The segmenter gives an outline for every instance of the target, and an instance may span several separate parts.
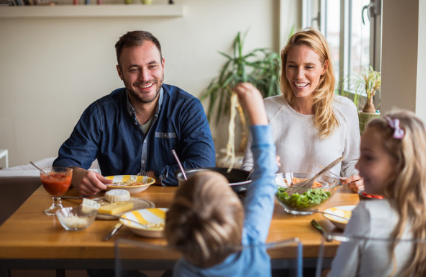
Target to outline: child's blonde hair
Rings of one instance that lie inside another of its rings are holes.
[[[298,46],[305,45],[312,49],[315,53],[319,55],[320,62],[324,65],[327,64],[327,70],[320,78],[318,85],[313,95],[314,99],[313,108],[315,114],[314,123],[315,127],[319,130],[321,138],[325,138],[332,134],[334,128],[339,125],[337,118],[333,110],[333,104],[335,84],[335,78],[331,56],[328,44],[324,36],[319,31],[310,28],[306,28],[290,37],[287,44],[281,51],[282,67],[280,81],[281,89],[287,102],[290,103],[294,100],[294,94],[290,84],[286,76],[286,70],[288,54],[291,49]]]
[[[185,259],[192,264],[201,268],[211,267],[221,262],[230,254],[234,251],[232,246],[240,246],[242,237],[244,214],[243,206],[240,200],[230,187],[226,178],[222,175],[218,173],[210,171],[203,171],[192,176],[180,186],[176,193],[171,206],[166,216],[165,235],[169,245],[174,247],[181,251]]]
[[[406,227],[407,221],[411,222],[413,238],[424,240],[426,239],[426,144],[426,131],[424,123],[413,113],[408,111],[395,111],[388,114],[384,117],[374,119],[369,122],[366,130],[374,128],[382,140],[382,144],[385,151],[395,160],[395,168],[394,173],[389,180],[389,184],[385,190],[385,196],[389,199],[394,199],[399,216],[399,221],[392,233],[393,238],[401,238]],[[426,276],[426,247],[422,244],[418,244],[413,247],[413,254],[411,263],[402,276],[410,276],[411,271],[416,276]],[[402,138],[398,138],[398,134],[395,133],[395,128],[390,126],[389,120],[394,121],[395,119],[399,120],[399,127],[404,132]]]

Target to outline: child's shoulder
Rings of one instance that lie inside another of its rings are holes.
[[[370,200],[360,201],[356,208],[353,212],[363,213],[367,213],[375,216],[381,214],[385,211],[389,211],[393,210],[392,203],[388,200],[384,199],[380,200],[379,199],[375,200]]]
[[[360,201],[357,207],[353,210],[351,220],[353,216],[354,221],[357,221],[357,224],[369,224],[374,230],[374,226],[387,226],[392,225],[397,217],[397,212],[394,206],[391,201],[384,199],[382,200],[370,200]]]

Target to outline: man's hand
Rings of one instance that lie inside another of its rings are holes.
[[[85,196],[93,196],[102,190],[106,190],[107,188],[106,184],[111,184],[113,180],[109,180],[102,176],[101,174],[78,167],[73,167],[73,175],[72,184],[80,195]]]
[[[160,179],[156,177],[154,171],[148,171],[147,174],[147,176],[152,178],[155,179],[155,184],[161,184]]]
[[[364,185],[363,180],[359,175],[354,175],[344,179],[341,179],[342,185],[347,185],[353,192],[357,192],[364,189]]]

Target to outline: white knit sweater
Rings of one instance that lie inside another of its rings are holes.
[[[271,125],[272,132],[277,154],[280,158],[281,167],[278,172],[316,172],[320,170],[320,166],[325,166],[344,154],[345,160],[339,165],[335,166],[332,170],[336,174],[347,177],[357,173],[355,165],[359,157],[360,136],[358,115],[356,107],[352,101],[345,97],[335,95],[333,105],[334,112],[338,120],[339,125],[329,137],[322,139],[319,136],[319,132],[314,125],[314,115],[306,115],[296,112],[287,102],[283,96],[277,96],[266,98],[264,101],[269,121]],[[253,157],[250,149],[251,141],[250,137],[241,169],[250,170],[253,166]]]

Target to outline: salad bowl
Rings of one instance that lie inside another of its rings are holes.
[[[289,172],[291,173],[284,173],[284,182],[278,186],[278,190],[275,196],[276,201],[282,206],[287,213],[300,215],[301,214],[312,214],[312,209],[316,209],[329,200],[336,192],[340,184],[340,179],[327,173],[323,174],[315,180],[314,184],[311,188],[289,189],[294,183],[300,182],[312,177],[316,174],[314,173]]]

